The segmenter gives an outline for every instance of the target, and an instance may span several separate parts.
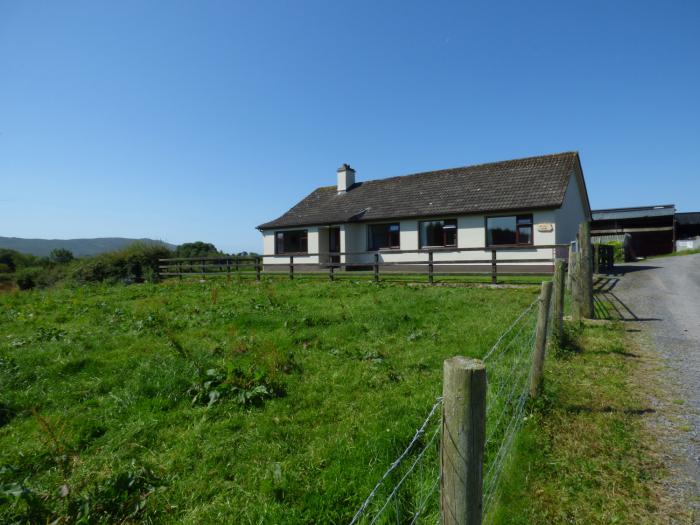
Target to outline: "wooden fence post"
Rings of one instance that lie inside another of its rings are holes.
[[[569,263],[569,272],[571,299],[571,316],[573,321],[579,321],[583,317],[582,312],[582,295],[581,291],[580,258],[580,243],[577,239],[576,246],[576,251],[573,253]]]
[[[554,323],[553,328],[553,334],[556,341],[561,341],[563,334],[563,317],[564,309],[565,287],[564,261],[558,258],[555,263],[555,268],[553,280],[553,314],[552,318]]]
[[[332,262],[329,265],[329,279],[330,281],[334,281],[334,266]]]
[[[434,284],[434,277],[433,252],[431,249],[428,253],[428,280],[430,285]]]
[[[290,254],[289,261],[289,278],[293,280],[294,278],[294,256],[291,256]]]
[[[444,361],[443,374],[443,412],[440,454],[441,511],[442,525],[478,525],[482,524],[483,504],[483,469],[486,414],[486,396],[487,386],[485,365],[482,361],[458,356]]]
[[[532,369],[530,376],[530,398],[536,398],[539,394],[542,381],[545,352],[547,341],[547,329],[550,303],[552,291],[552,281],[542,283],[535,337],[535,347],[533,357]]]
[[[580,244],[579,257],[579,269],[581,284],[581,309],[582,317],[589,319],[594,318],[593,289],[592,247],[591,243],[590,224],[587,220],[579,225],[579,240]]]
[[[492,249],[491,252],[491,283],[493,284],[497,284],[497,254],[496,249]]]
[[[575,259],[574,242],[570,242],[568,249],[567,271],[566,282],[566,289],[571,291],[572,285],[572,277],[574,269]]]
[[[593,267],[593,274],[597,274],[601,273],[601,252],[599,244],[592,244]]]
[[[202,259],[201,262],[201,278],[204,279],[206,278],[205,273],[205,259]]]
[[[261,273],[262,259],[260,256],[255,256],[255,261],[256,281],[260,281],[261,277]]]
[[[178,275],[180,282],[182,279],[182,263],[180,262],[178,262]]]
[[[373,267],[374,275],[374,280],[375,282],[379,282],[379,254],[375,252],[374,257],[374,269]]]

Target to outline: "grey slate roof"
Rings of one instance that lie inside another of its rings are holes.
[[[578,152],[568,152],[558,154],[526,158],[401,176],[356,183],[345,193],[338,194],[335,186],[319,187],[280,217],[272,221],[259,225],[258,229],[332,224],[416,217],[429,217],[532,209],[555,208],[561,207],[572,171],[579,162]]]

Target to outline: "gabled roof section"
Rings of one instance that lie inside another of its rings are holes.
[[[562,205],[569,180],[579,160],[578,152],[561,153],[401,176],[356,183],[344,193],[338,193],[335,186],[319,187],[283,215],[275,220],[259,225],[258,229],[319,225],[406,218],[469,214],[531,209],[557,208]]]

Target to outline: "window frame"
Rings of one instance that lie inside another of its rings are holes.
[[[494,247],[528,246],[533,246],[535,230],[534,225],[534,218],[533,213],[518,213],[520,214],[496,215],[485,216],[484,222],[485,246],[489,248]],[[488,223],[489,219],[504,218],[509,218],[511,217],[515,218],[515,230],[516,242],[507,244],[489,244],[489,230]],[[531,233],[529,242],[520,242],[520,229],[528,227],[531,229]],[[529,221],[521,224],[518,221],[523,218],[529,218]]]
[[[401,231],[400,222],[383,222],[379,223],[372,223],[367,225],[367,251],[374,252],[385,250],[400,250],[400,245],[401,241],[400,236]],[[385,226],[390,227],[395,225],[398,231],[394,232],[387,230],[387,239],[389,246],[376,248],[372,246],[372,235],[371,228],[378,226]],[[391,242],[392,233],[398,234],[398,242],[395,246]]]
[[[442,218],[440,219],[426,219],[418,221],[418,245],[420,250],[449,249],[458,247],[458,237],[459,233],[458,218]],[[443,222],[443,245],[431,245],[427,244],[423,245],[422,240],[421,225],[427,222]],[[449,222],[454,222],[454,228],[455,232],[454,239],[454,244],[446,244],[444,223]]]
[[[294,230],[279,230],[274,232],[274,249],[275,255],[308,255],[308,229],[296,229]],[[296,233],[299,232],[303,232],[302,239],[305,239],[306,249],[302,251],[284,251],[284,239],[282,242],[282,251],[279,250],[278,239],[278,234]]]

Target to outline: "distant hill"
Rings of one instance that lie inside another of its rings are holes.
[[[48,256],[55,248],[64,248],[70,250],[76,256],[89,256],[101,253],[120,249],[134,242],[154,243],[163,245],[173,250],[176,246],[162,241],[144,238],[138,239],[116,237],[112,238],[72,239],[28,239],[12,237],[0,237],[0,248],[5,248],[15,250],[19,252],[32,254],[38,256]]]

